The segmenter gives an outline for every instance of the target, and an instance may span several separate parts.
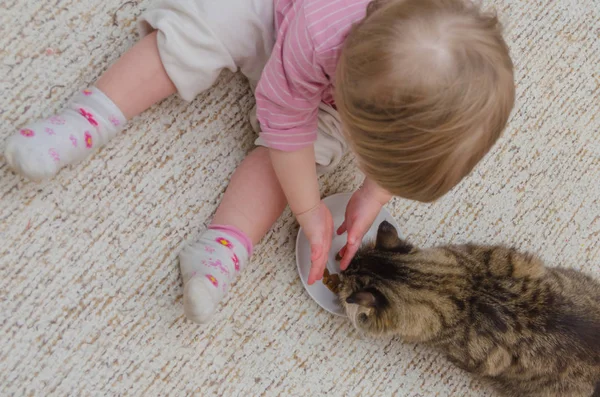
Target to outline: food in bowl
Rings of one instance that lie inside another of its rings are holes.
[[[340,279],[339,275],[335,273],[331,274],[327,268],[326,268],[324,272],[322,281],[325,286],[332,292],[337,295],[339,292],[340,283]]]

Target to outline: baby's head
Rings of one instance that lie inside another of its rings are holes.
[[[367,17],[353,28],[345,42],[337,69],[336,84],[336,103],[351,147],[357,156],[361,169],[380,186],[394,195],[426,202],[435,200],[446,193],[465,177],[490,149],[500,136],[506,124],[514,103],[514,88],[513,65],[496,17],[482,12],[475,6],[462,0],[375,0],[369,7]]]

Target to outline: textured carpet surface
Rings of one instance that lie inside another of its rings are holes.
[[[0,163],[0,395],[28,396],[139,395],[150,396],[195,394],[206,396],[264,395],[415,396],[489,396],[491,390],[460,372],[433,351],[394,339],[366,340],[353,331],[348,322],[325,313],[306,294],[296,272],[293,246],[297,229],[288,211],[269,233],[212,324],[199,328],[182,317],[182,290],[176,254],[198,235],[213,213],[235,167],[251,148],[254,137],[245,118],[254,101],[243,77],[227,73],[214,88],[190,104],[172,97],[143,114],[117,139],[84,163],[64,170],[54,180],[40,185],[26,182]],[[517,68],[518,101],[505,136],[471,176],[443,200],[429,206],[396,199],[389,206],[408,237],[416,244],[426,245],[449,242],[509,243],[538,253],[549,263],[574,267],[598,275],[600,268],[600,117],[600,3],[596,0],[498,0],[490,2],[501,14]],[[21,123],[56,112],[76,90],[86,87],[136,40],[135,19],[149,3],[117,0],[3,0],[0,4],[0,145]],[[321,180],[323,195],[354,189],[360,180],[348,157],[340,168]]]

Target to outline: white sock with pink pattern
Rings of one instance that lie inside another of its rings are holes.
[[[29,124],[8,139],[5,151],[5,157],[10,166],[17,172],[30,179],[38,181],[52,177],[64,166],[81,161],[96,149],[104,145],[113,137],[124,128],[126,121],[125,117],[115,104],[103,93],[99,89],[92,87],[79,93],[65,110],[59,114],[46,119]]]
[[[198,242],[189,245],[179,254],[180,265],[184,286],[184,295],[183,299],[185,316],[191,321],[201,324],[207,323],[213,316],[219,303],[223,298],[238,274],[245,266],[252,251],[252,244],[249,238],[237,228],[230,226],[211,225],[201,236]]]

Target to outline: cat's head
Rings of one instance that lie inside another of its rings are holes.
[[[454,294],[459,294],[462,269],[442,252],[435,249],[421,250],[400,239],[394,227],[389,222],[384,222],[379,225],[376,240],[361,247],[346,270],[341,273],[341,285],[339,297],[349,318],[357,329],[372,335],[398,334],[408,341],[424,341],[435,337],[441,329],[445,320],[442,316],[452,316],[456,309]]]

